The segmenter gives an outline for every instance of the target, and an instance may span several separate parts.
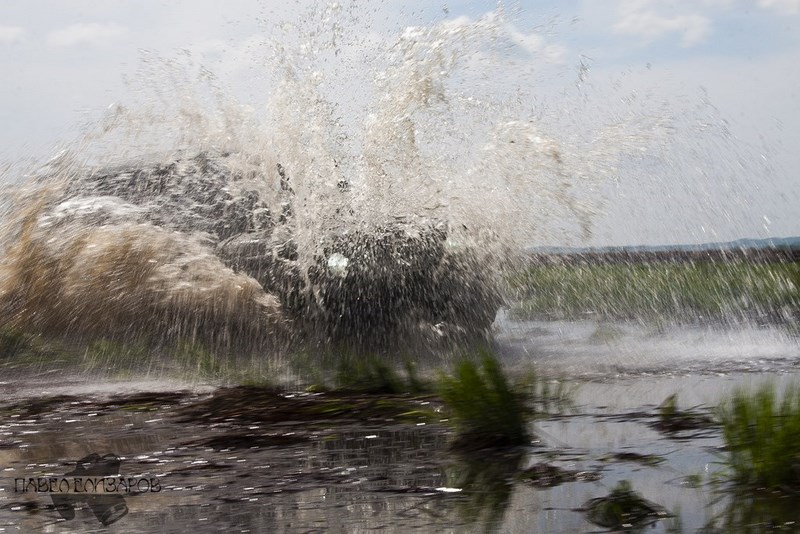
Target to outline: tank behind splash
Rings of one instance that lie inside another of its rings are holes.
[[[2,293],[4,317],[14,327],[82,338],[97,337],[191,339],[212,345],[260,347],[290,342],[379,350],[408,344],[412,338],[439,345],[468,342],[486,337],[502,300],[499,289],[474,250],[449,248],[447,224],[439,221],[410,221],[398,216],[378,225],[336,225],[337,231],[320,236],[308,262],[300,260],[295,239],[295,195],[285,169],[278,163],[271,176],[245,175],[228,164],[229,154],[200,153],[154,163],[141,160],[77,173],[21,216],[18,240],[6,250],[4,280],[18,282]],[[247,189],[247,181],[278,182],[277,198],[261,198],[268,189]],[[341,183],[340,195],[348,195],[346,184]]]
[[[142,85],[156,95],[143,106],[113,106],[104,119],[63,154],[29,176],[4,226],[0,297],[4,322],[18,328],[82,339],[102,337],[200,340],[209,345],[263,350],[297,341],[387,348],[416,338],[428,345],[468,342],[486,336],[502,299],[504,270],[524,247],[549,232],[586,233],[594,208],[592,180],[613,175],[619,157],[639,153],[658,135],[658,123],[637,116],[630,124],[601,124],[578,136],[555,137],[543,109],[530,109],[517,86],[487,85],[486,79],[520,67],[508,48],[515,45],[514,28],[500,10],[474,20],[463,18],[405,30],[377,46],[364,46],[355,28],[328,22],[348,18],[334,11],[314,14],[295,38],[274,43],[266,66],[271,75],[266,119],[234,101],[204,67],[165,61]],[[350,103],[335,82],[344,78],[367,89]],[[341,64],[355,52],[370,56]],[[495,62],[472,62],[489,54]]]

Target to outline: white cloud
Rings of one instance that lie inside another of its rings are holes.
[[[509,35],[513,42],[532,56],[539,58],[548,63],[552,63],[556,64],[563,63],[567,52],[567,48],[559,44],[548,44],[545,39],[539,34],[534,32],[528,33],[521,32],[512,25],[508,23],[507,30]]]
[[[796,14],[800,13],[800,0],[758,0],[758,7],[775,9],[787,14]]]
[[[622,3],[618,9],[620,20],[613,26],[616,33],[641,36],[648,42],[653,41],[671,33],[676,33],[682,36],[681,42],[683,46],[688,47],[701,43],[707,38],[711,30],[711,21],[707,17],[697,13],[666,15],[657,11],[655,6],[660,3],[649,0],[628,0]]]
[[[84,44],[98,46],[106,44],[128,33],[127,28],[114,23],[109,24],[89,23],[78,23],[62,29],[50,32],[47,37],[47,43],[52,46],[61,47],[70,47]]]
[[[23,37],[25,32],[24,28],[20,27],[12,26],[0,26],[0,44],[12,44],[21,41]]]

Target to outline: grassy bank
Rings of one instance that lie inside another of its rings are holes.
[[[609,318],[661,318],[687,320],[732,319],[747,317],[764,317],[772,319],[795,320],[800,312],[800,263],[755,263],[743,261],[727,262],[672,262],[625,264],[543,264],[531,266],[510,278],[510,285],[521,303],[513,310],[516,318],[576,318],[590,316]]]

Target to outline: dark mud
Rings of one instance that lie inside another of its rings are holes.
[[[355,524],[379,525],[371,516],[389,511],[399,513],[400,523],[414,528],[436,522],[425,510],[443,506],[445,473],[447,431],[442,423],[431,422],[431,402],[425,398],[407,397],[310,394],[290,395],[257,387],[221,388],[211,395],[192,392],[142,392],[129,395],[59,395],[13,401],[0,408],[2,435],[3,490],[0,494],[0,526],[40,530],[56,524],[59,529],[78,531],[102,529],[92,512],[84,506],[72,521],[62,520],[47,494],[21,490],[20,478],[64,476],[78,459],[92,453],[120,455],[122,476],[157,476],[161,491],[124,493],[130,513],[119,521],[127,528],[155,528],[159,531],[184,531],[187,527],[208,531],[224,528],[263,531],[350,530],[351,515],[359,516]],[[350,507],[366,510],[351,514]]]

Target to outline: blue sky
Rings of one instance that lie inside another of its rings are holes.
[[[657,109],[675,117],[677,139],[667,156],[681,163],[671,169],[601,187],[606,198],[589,245],[703,241],[749,237],[800,235],[800,45],[800,0],[570,0],[503,3],[519,59],[519,77],[514,70],[503,75],[503,90],[529,89],[532,82],[550,114],[567,116],[583,97],[582,111],[588,123],[625,112],[626,98],[636,94],[641,109]],[[136,83],[146,57],[172,58],[189,49],[194,58],[213,69],[241,100],[256,107],[263,105],[264,79],[255,75],[265,44],[282,25],[308,17],[310,2],[209,1],[89,0],[23,2],[0,0],[0,161],[48,157],[60,143],[74,138],[86,122],[98,118],[111,103],[135,101]],[[361,1],[357,9],[345,9],[359,30],[390,40],[404,27],[466,17],[475,20],[496,9],[497,2]],[[577,96],[573,87],[582,80],[585,92]]]

